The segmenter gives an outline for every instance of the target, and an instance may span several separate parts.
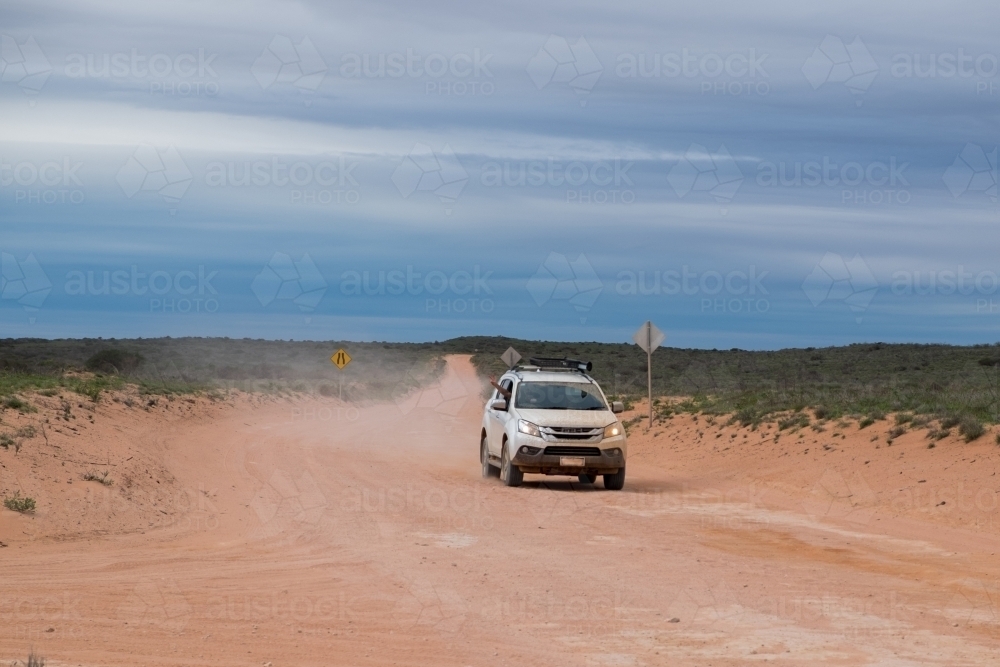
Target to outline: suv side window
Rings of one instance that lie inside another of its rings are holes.
[[[513,386],[513,380],[508,379],[501,382],[500,384],[503,388],[509,392],[512,392]],[[507,411],[509,412],[511,405],[513,402],[513,393],[510,400],[507,403]]]

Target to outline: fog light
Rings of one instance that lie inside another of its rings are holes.
[[[541,450],[540,448],[528,446],[522,446],[519,451],[522,454],[533,456],[538,454]]]
[[[613,448],[604,450],[603,449],[603,453],[607,456],[613,457],[620,456],[622,452],[620,448]]]

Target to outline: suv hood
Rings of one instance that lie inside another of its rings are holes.
[[[535,409],[518,409],[517,410],[521,418],[541,426],[596,428],[608,426],[616,421],[616,416],[609,410],[557,410]]]

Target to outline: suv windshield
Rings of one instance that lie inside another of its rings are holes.
[[[519,385],[515,401],[516,407],[528,409],[581,410],[604,410],[606,407],[595,385],[583,383],[523,382]]]

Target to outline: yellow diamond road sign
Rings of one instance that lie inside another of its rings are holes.
[[[340,369],[342,369],[351,362],[351,356],[343,349],[338,349],[330,358],[332,362]]]

